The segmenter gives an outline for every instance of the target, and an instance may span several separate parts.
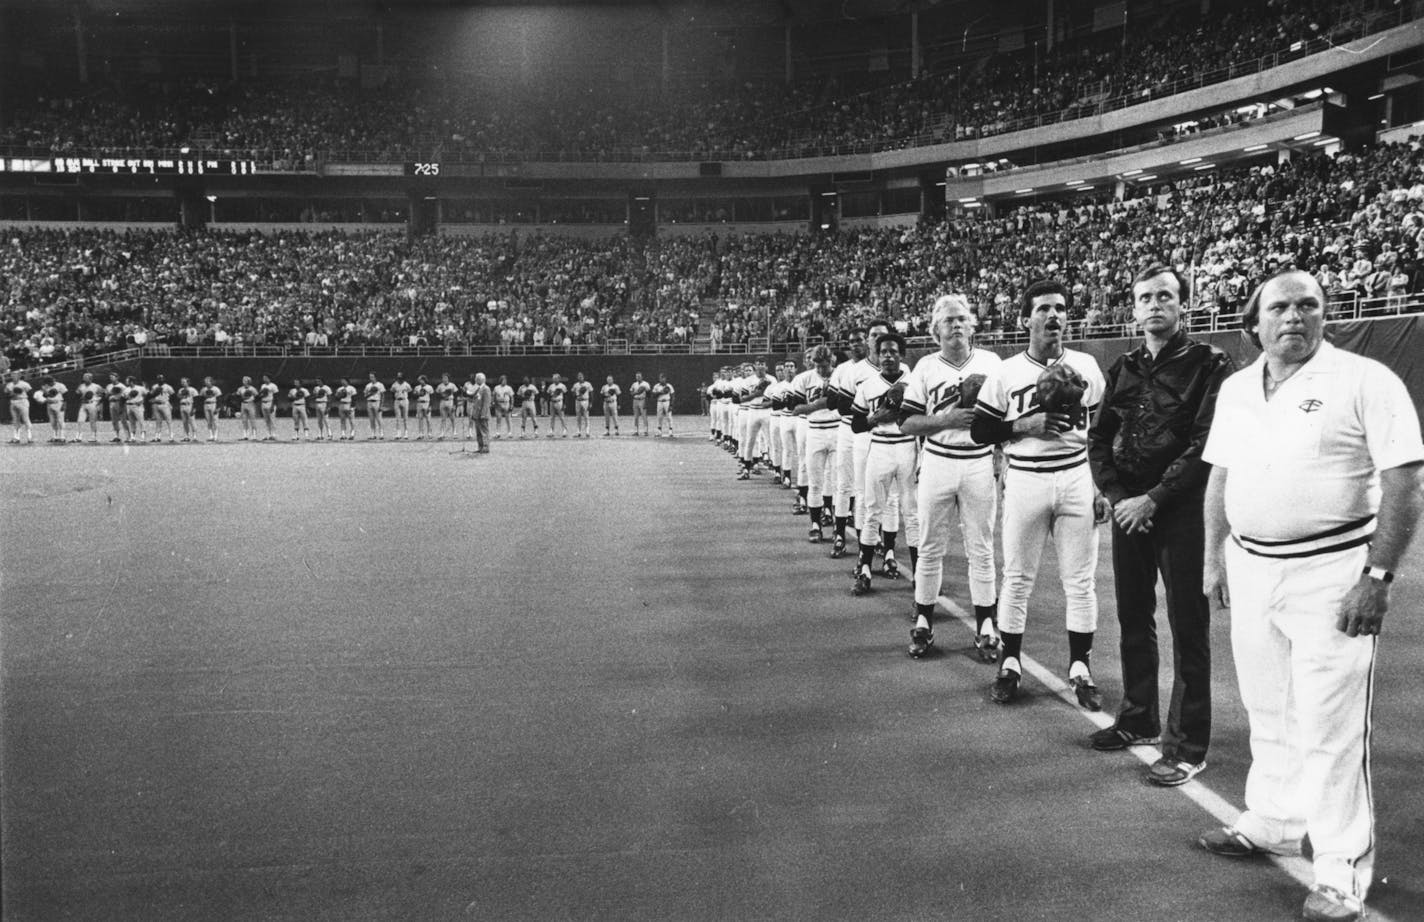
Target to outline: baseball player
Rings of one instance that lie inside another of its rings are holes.
[[[998,606],[998,625],[1002,639],[1000,665],[991,696],[996,703],[1010,703],[1017,697],[1022,674],[1021,652],[1028,605],[1046,538],[1054,540],[1066,604],[1066,620],[1070,650],[1069,683],[1083,708],[1101,710],[1101,696],[1090,674],[1090,654],[1098,616],[1095,576],[1098,553],[1097,525],[1107,520],[1106,502],[1096,493],[1087,462],[1086,446],[1088,426],[1104,391],[1104,377],[1092,356],[1064,348],[1063,339],[1071,306],[1071,293],[1060,281],[1045,279],[1030,284],[1021,297],[1021,321],[1029,333],[1029,349],[1006,359],[983,385],[970,434],[976,444],[1004,444],[1007,457],[1003,518],[1004,577]],[[1048,368],[1059,365],[1085,383],[1081,395],[1069,406],[1050,412],[1043,404],[1038,381]]]
[[[562,437],[567,438],[569,434],[564,412],[564,402],[565,396],[568,392],[568,386],[562,382],[560,375],[555,373],[545,390],[549,413],[549,431],[548,438],[555,438],[555,422],[562,428]]]
[[[198,391],[203,401],[204,415],[207,426],[209,443],[218,441],[217,436],[219,411],[218,402],[223,393],[215,384],[212,377],[204,377],[204,386]]]
[[[46,376],[42,381],[38,397],[43,400],[52,432],[49,442],[64,444],[64,396],[68,391],[68,387],[51,376]],[[170,424],[170,441],[172,441]]]
[[[125,379],[125,402],[124,411],[127,422],[131,442],[146,443],[145,409],[144,405],[148,390],[135,376],[130,376]]]
[[[27,441],[33,445],[33,425],[31,421],[30,406],[33,387],[17,373],[4,386],[8,398],[13,432],[11,441],[17,443],[21,442],[22,429]]]
[[[975,645],[983,662],[996,662],[1000,640],[995,625],[997,597],[994,539],[998,489],[992,447],[975,442],[969,433],[974,416],[973,402],[965,400],[965,381],[984,381],[997,372],[1002,361],[997,354],[973,346],[976,318],[963,295],[946,295],[937,299],[931,311],[931,329],[941,349],[917,361],[903,400],[903,432],[925,438],[916,498],[921,530],[918,565],[914,569],[916,622],[911,631],[910,656],[924,657],[933,642],[933,616],[943,579],[943,563],[950,541],[951,521],[957,511],[969,575],[970,597],[976,621]]]
[[[311,393],[298,379],[293,381],[287,395],[290,403],[294,432],[294,440],[301,440],[309,435],[307,400]]]
[[[368,374],[368,381],[364,388],[364,395],[366,399],[369,430],[368,439],[384,440],[384,430],[382,417],[383,413],[382,405],[386,389],[384,384],[378,380],[375,371]]]
[[[824,541],[824,527],[833,517],[833,496],[836,467],[836,447],[841,421],[839,413],[830,406],[834,354],[828,346],[820,345],[808,353],[809,368],[793,380],[793,415],[806,421],[807,433],[805,449],[808,505],[811,521],[808,537],[812,544]]]
[[[195,408],[200,392],[192,386],[189,378],[183,377],[180,381],[180,385],[176,392],[183,433],[182,442],[190,442],[197,441],[195,418]]]
[[[538,425],[536,409],[536,399],[540,391],[531,381],[529,377],[525,376],[522,383],[517,392],[517,397],[520,407],[521,429],[521,439],[527,438],[528,427],[532,424],[533,437],[538,438]]]
[[[1337,349],[1323,339],[1327,298],[1317,279],[1293,269],[1269,278],[1249,299],[1242,318],[1248,333],[1259,341],[1264,354],[1223,383],[1202,458],[1211,465],[1205,500],[1204,590],[1215,605],[1231,607],[1231,638],[1241,696],[1249,717],[1251,760],[1245,791],[1246,810],[1233,826],[1206,831],[1198,842],[1212,853],[1233,857],[1299,853],[1302,838],[1310,836],[1314,882],[1302,909],[1306,920],[1359,920],[1372,881],[1375,850],[1369,741],[1375,660],[1393,579],[1424,507],[1419,479],[1424,453],[1416,411],[1404,383],[1383,364]]]
[[[870,436],[869,430],[857,434],[851,427],[851,406],[860,383],[880,372],[870,352],[871,345],[881,336],[891,331],[888,321],[878,319],[870,322],[866,328],[851,330],[848,335],[850,358],[834,369],[831,386],[832,407],[842,415],[836,451],[837,474],[834,504],[835,530],[831,555],[835,559],[844,555],[846,549],[845,532],[854,513],[857,534],[862,530],[863,502],[860,498],[864,477],[865,455],[869,452]]]
[[[260,409],[267,433],[263,441],[275,441],[275,401],[280,389],[267,375],[263,375],[261,384],[258,388],[260,400]]]
[[[249,440],[256,437],[256,424],[258,391],[253,385],[251,377],[243,376],[241,385],[234,391],[234,395],[240,400],[240,418],[242,435],[240,440]]]
[[[324,383],[323,378],[317,378],[311,390],[311,394],[313,402],[313,414],[316,420],[318,429],[317,440],[333,440],[329,423],[328,412],[329,401],[333,395],[332,389]]]
[[[125,406],[127,391],[118,374],[111,372],[109,376],[109,381],[106,387],[106,394],[111,423],[114,431],[114,437],[110,440],[115,443],[127,441],[130,434]],[[28,419],[28,402],[26,408],[26,419]]]
[[[660,372],[658,381],[652,388],[652,392],[656,401],[656,411],[660,438],[664,433],[664,423],[666,423],[666,438],[674,438],[674,432],[671,414],[671,406],[675,391],[673,387],[667,380],[667,375]]]
[[[446,436],[447,431],[451,439],[459,438],[458,425],[456,419],[456,400],[461,391],[461,387],[453,382],[448,373],[442,373],[440,383],[435,386],[435,394],[439,401],[440,425],[436,439],[443,440]],[[470,388],[467,384],[465,390],[469,392]],[[469,434],[467,429],[466,437],[468,441]]]
[[[95,444],[99,442],[98,425],[102,412],[104,393],[103,387],[94,382],[92,373],[85,373],[77,390],[80,402],[77,419],[77,429],[75,441],[82,441],[83,425],[88,422]]]
[[[507,376],[501,374],[498,384],[491,389],[494,414],[493,438],[500,438],[500,430],[502,421],[506,438],[512,438],[512,429],[511,412],[515,397],[515,390],[509,385]]]
[[[619,434],[618,413],[618,399],[621,393],[621,389],[615,382],[613,376],[609,375],[600,390],[603,400],[603,414],[605,421],[605,437],[615,436]]]
[[[784,422],[789,419],[789,411],[783,407],[783,398],[789,396],[789,384],[784,363],[777,363],[772,372],[772,380],[763,394],[768,404],[769,412],[765,429],[769,460],[775,478],[774,482],[784,488],[790,485],[783,466],[785,462],[784,453]]]
[[[629,391],[633,410],[633,424],[635,437],[650,435],[648,422],[646,414],[646,399],[651,389],[651,385],[643,379],[642,373],[635,373],[635,380],[630,385]],[[640,419],[642,424],[642,432],[639,431],[639,423]]]
[[[149,394],[155,422],[155,441],[160,441],[164,431],[166,429],[169,443],[174,442],[172,422],[172,412],[171,401],[175,392],[173,388],[165,382],[163,376],[159,375],[149,390]]]
[[[358,393],[356,389],[347,378],[342,378],[340,386],[336,389],[335,394],[338,404],[338,420],[341,440],[355,440],[356,426],[354,412],[354,400]]]
[[[583,373],[579,372],[571,389],[575,403],[576,425],[575,437],[591,438],[589,415],[593,385],[586,380]]]
[[[859,383],[852,404],[852,427],[856,433],[868,432],[871,438],[863,472],[864,524],[858,535],[859,565],[852,591],[854,595],[864,595],[871,590],[871,569],[877,544],[884,547],[883,575],[888,579],[897,579],[899,574],[894,549],[897,529],[887,529],[891,496],[898,497],[913,570],[918,550],[919,528],[914,478],[917,461],[917,442],[915,437],[902,431],[898,423],[909,375],[902,366],[902,357],[906,349],[905,338],[896,333],[884,333],[875,340],[875,351],[881,371]]]
[[[793,505],[793,513],[799,515],[809,512],[809,499],[810,485],[806,454],[810,428],[808,414],[795,414],[795,408],[804,401],[797,388],[797,382],[805,372],[798,371],[794,363],[788,363],[789,379],[785,404],[791,417],[787,424],[794,430],[791,436],[794,458],[793,479],[796,486],[797,495]],[[807,349],[803,355],[807,372],[814,372],[813,349]],[[819,506],[820,500],[819,494],[815,501]]]
[[[741,431],[737,438],[741,471],[738,475],[738,480],[748,480],[755,469],[761,457],[761,449],[758,443],[765,438],[771,413],[769,401],[766,396],[766,390],[774,381],[766,372],[765,360],[759,359],[749,367],[744,367],[738,393],[741,415]]]
[[[399,371],[389,389],[393,397],[393,406],[395,415],[394,432],[393,440],[409,440],[408,428],[409,408],[409,402],[412,386]]]

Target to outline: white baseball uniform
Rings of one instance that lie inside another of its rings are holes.
[[[1086,442],[1089,423],[1105,391],[1105,380],[1095,360],[1086,353],[1065,349],[1060,359],[1044,364],[1023,351],[1004,360],[982,388],[976,410],[1007,423],[1038,410],[1037,381],[1043,370],[1059,361],[1070,364],[1088,384],[1072,429],[1064,433],[1016,437],[1004,443],[1008,462],[1005,477],[1003,521],[1004,576],[998,611],[998,628],[1005,633],[1023,634],[1026,624],[1028,606],[1046,538],[1053,537],[1066,604],[1066,622],[1069,632],[1095,632],[1098,618],[1095,572],[1098,558],[1098,533],[1094,515],[1095,488],[1087,462]]]
[[[841,424],[841,417],[835,410],[821,409],[800,417],[806,425],[806,436],[803,450],[805,482],[808,487],[808,505],[814,508],[821,506],[825,497],[832,497],[835,486],[837,440]],[[831,385],[831,378],[823,378],[813,367],[800,373],[792,382],[793,397],[798,405],[811,403],[825,397]]]
[[[948,429],[928,437],[923,445],[917,495],[921,534],[915,580],[915,599],[918,604],[934,605],[943,581],[943,561],[948,548],[951,519],[957,509],[968,568],[971,603],[976,606],[993,606],[998,591],[993,544],[998,488],[993,469],[992,447],[975,443],[967,429]],[[902,406],[909,414],[933,414],[959,405],[961,384],[969,375],[982,374],[987,379],[995,374],[1003,361],[996,353],[974,348],[959,366],[937,353],[925,356],[915,364]]]
[[[915,473],[918,457],[917,438],[901,431],[897,418],[874,425],[868,433],[869,444],[864,467],[863,489],[865,512],[858,539],[862,549],[878,543],[882,530],[900,531],[893,520],[892,497],[897,499],[907,546],[917,548],[919,544],[919,524],[915,483]],[[909,373],[902,368],[892,380],[881,372],[859,383],[852,406],[853,416],[866,420],[881,409],[890,390],[897,382],[908,382]]]

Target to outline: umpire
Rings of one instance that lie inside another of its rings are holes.
[[[1235,369],[1230,356],[1208,344],[1192,341],[1181,328],[1182,305],[1189,295],[1188,282],[1174,268],[1153,264],[1133,279],[1133,316],[1144,332],[1143,345],[1119,357],[1108,370],[1102,407],[1089,434],[1089,459],[1096,486],[1112,505],[1112,554],[1121,640],[1123,699],[1114,725],[1091,735],[1090,743],[1095,750],[1111,751],[1162,742],[1162,756],[1149,770],[1147,780],[1162,787],[1185,784],[1205,767],[1211,728],[1209,606],[1203,591],[1203,502],[1209,467],[1201,458],[1221,384]],[[1156,583],[1159,572],[1165,588],[1168,621],[1173,640],[1175,674],[1164,733],[1159,709]]]

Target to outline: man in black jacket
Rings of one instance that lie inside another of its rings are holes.
[[[1089,434],[1089,459],[1097,487],[1112,505],[1114,574],[1121,638],[1124,696],[1114,725],[1091,735],[1092,748],[1105,751],[1156,743],[1161,735],[1162,757],[1149,769],[1148,781],[1165,787],[1186,783],[1205,767],[1211,727],[1209,605],[1202,591],[1203,553],[1203,498],[1209,467],[1201,458],[1221,384],[1235,369],[1231,358],[1217,348],[1191,340],[1181,328],[1182,305],[1189,295],[1187,282],[1175,269],[1155,264],[1137,275],[1132,288],[1134,317],[1144,331],[1143,345],[1119,357],[1109,369],[1102,407]],[[1173,638],[1175,677],[1164,733],[1159,711],[1155,588],[1159,571],[1165,587],[1168,621]]]

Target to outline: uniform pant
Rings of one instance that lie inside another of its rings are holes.
[[[919,530],[915,478],[918,451],[916,443],[912,440],[896,444],[874,443],[869,445],[865,462],[864,501],[857,504],[864,507],[864,521],[859,531],[858,543],[863,547],[877,544],[882,530],[899,531],[898,520],[903,515],[906,544],[912,547],[919,546]]]
[[[1197,763],[1205,760],[1211,732],[1211,703],[1210,606],[1202,592],[1203,550],[1203,497],[1199,490],[1173,500],[1154,515],[1151,532],[1128,535],[1114,522],[1112,552],[1123,676],[1123,700],[1116,720],[1119,728],[1147,736],[1162,734],[1162,751],[1165,758]],[[1164,733],[1159,710],[1159,652],[1157,638],[1156,587],[1159,572],[1165,589],[1168,623],[1173,640],[1173,684]]]
[[[1229,540],[1226,561],[1231,603],[1232,645],[1241,695],[1249,717],[1252,762],[1246,781],[1246,808],[1236,828],[1262,847],[1294,842],[1309,833],[1316,881],[1363,899],[1372,881],[1374,831],[1368,739],[1370,731],[1376,636],[1349,637],[1335,628],[1342,596],[1357,582],[1367,559],[1368,546],[1306,557],[1282,559],[1253,556]]]
[[[1003,523],[1004,576],[998,611],[1001,632],[1024,634],[1029,599],[1033,590],[1046,539],[1051,537],[1055,546],[1066,605],[1066,627],[1071,632],[1095,632],[1098,614],[1095,574],[1098,554],[1098,538],[1093,506],[1095,491],[1088,464],[1082,463],[1072,468],[1048,473],[1021,470],[1010,466],[1005,476]]]
[[[806,463],[805,456],[809,430],[809,422],[805,416],[790,418],[787,425],[790,433],[792,462],[787,466],[792,472],[795,485],[799,487],[804,487],[808,486]]]
[[[782,468],[784,441],[783,429],[785,417],[770,413],[767,418],[765,428],[769,460],[773,468],[778,469]]]
[[[997,582],[994,555],[994,526],[997,513],[998,483],[994,476],[992,455],[969,459],[950,458],[935,454],[928,445],[923,452],[917,494],[917,503],[922,532],[915,578],[915,601],[920,604],[934,605],[942,586],[944,558],[948,551],[952,518],[957,510],[965,555],[968,562],[970,596],[973,606],[992,606],[996,598]]]
[[[808,430],[805,454],[806,481],[808,485],[808,505],[819,506],[823,497],[832,495],[835,488],[837,449],[837,438],[840,425],[838,422],[833,428],[819,428],[808,424]]]
[[[835,458],[834,503],[834,515],[838,518],[849,517],[851,508],[851,498],[858,493],[855,474],[855,436],[850,425],[843,419],[838,426]]]
[[[732,437],[738,444],[738,457],[744,457],[744,445],[746,438],[747,423],[749,419],[750,409],[741,405],[736,405],[731,408],[732,418]]]
[[[744,435],[739,441],[741,458],[746,461],[752,461],[760,457],[762,452],[757,443],[760,439],[764,446],[768,440],[766,438],[771,418],[770,409],[747,409],[741,414],[746,418]]]

